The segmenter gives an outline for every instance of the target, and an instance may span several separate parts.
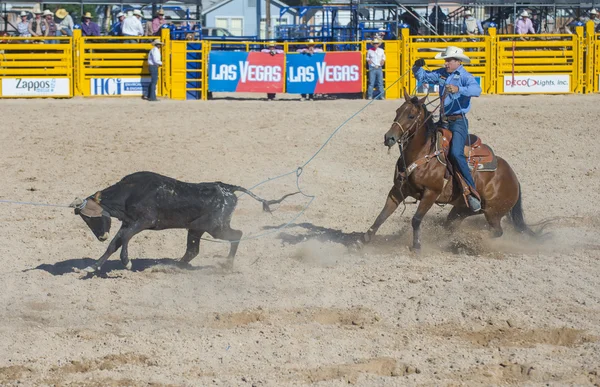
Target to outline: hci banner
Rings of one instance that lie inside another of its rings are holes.
[[[277,93],[283,92],[283,80],[284,54],[277,54],[272,56],[268,53],[254,52],[216,52],[214,51],[210,53],[209,62],[210,66],[209,77],[209,91],[220,92],[254,92]]]
[[[316,53],[312,55],[300,54],[288,54],[286,58],[287,60],[287,74],[286,93],[310,93],[357,93],[362,91],[362,57],[360,52],[335,52],[331,53]]]

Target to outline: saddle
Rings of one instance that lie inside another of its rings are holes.
[[[482,143],[482,140],[477,136],[473,134],[469,134],[469,136],[465,142],[464,151],[465,158],[466,158],[470,169],[481,172],[489,172],[497,170],[497,159],[491,147]],[[444,160],[440,158],[441,154],[437,156],[439,161],[445,165],[448,157],[452,135],[451,131],[446,129],[440,128],[438,131],[436,149],[443,150]]]

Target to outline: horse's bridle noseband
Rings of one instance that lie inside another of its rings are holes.
[[[399,121],[395,120],[393,122],[391,126],[396,125],[400,128],[401,132],[396,142],[401,145],[407,140],[412,136],[410,133],[413,128],[418,122],[423,112],[423,109],[419,109],[420,111],[418,115],[413,121],[412,125],[407,129],[405,129],[401,123]]]

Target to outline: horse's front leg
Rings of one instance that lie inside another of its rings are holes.
[[[436,198],[439,196],[439,192],[431,191],[433,190],[426,189],[419,204],[416,212],[412,219],[413,235],[413,242],[412,251],[419,253],[421,248],[420,228],[421,222],[426,213],[427,213],[435,202]]]
[[[369,243],[379,228],[387,219],[397,208],[399,204],[403,201],[405,194],[395,184],[390,191],[387,198],[386,202],[382,210],[371,227],[367,231],[363,236],[363,243]]]

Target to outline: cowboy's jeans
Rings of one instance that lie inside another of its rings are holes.
[[[373,96],[373,89],[376,85],[378,92],[376,99],[384,99],[383,72],[381,67],[375,67],[369,66],[369,81],[367,93],[367,98],[372,100]]]
[[[156,89],[158,78],[158,67],[160,66],[154,65],[148,65],[151,77],[151,79],[150,83],[148,87],[147,96],[148,100],[152,101],[157,99],[156,96]]]
[[[465,117],[449,122],[449,129],[452,133],[452,140],[451,140],[449,156],[454,166],[458,168],[459,171],[469,186],[475,189],[475,185],[464,154],[464,148],[468,133],[468,121]]]

